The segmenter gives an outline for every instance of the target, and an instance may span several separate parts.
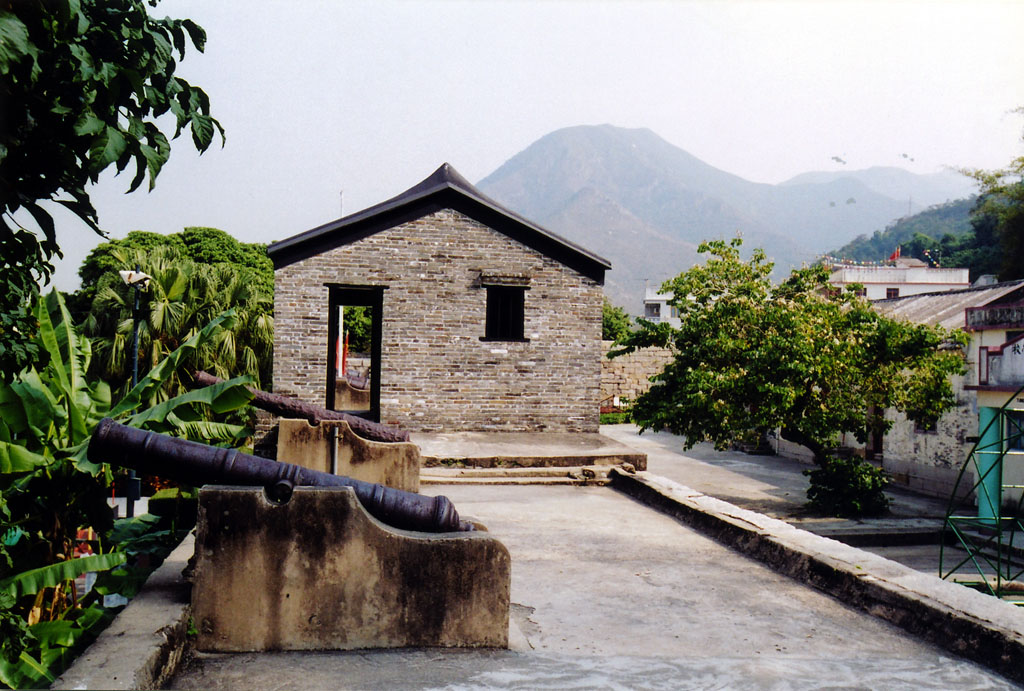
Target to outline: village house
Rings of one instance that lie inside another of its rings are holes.
[[[602,285],[611,263],[520,216],[484,195],[446,163],[419,184],[387,201],[271,245],[267,250],[275,265],[275,333],[273,375],[274,391],[333,409],[340,377],[339,342],[346,307],[369,306],[372,324],[369,409],[359,414],[413,431],[540,431],[597,432],[601,377]]]
[[[647,287],[645,291],[643,318],[653,323],[668,323],[674,328],[679,328],[681,324],[678,314],[677,308],[669,304],[673,296],[669,293],[661,293],[654,289]]]
[[[933,428],[924,429],[894,411],[886,412],[895,423],[883,439],[868,447],[868,455],[881,459],[882,466],[901,483],[919,491],[936,496],[950,496],[961,468],[979,435],[994,417],[1000,418],[988,431],[1008,453],[1003,468],[1002,482],[1007,485],[1024,484],[1024,453],[1018,431],[1024,420],[1024,397],[1014,396],[1024,383],[1024,281],[1020,280],[953,291],[930,293],[874,302],[875,308],[890,317],[951,328],[964,328],[971,337],[966,356],[967,372],[953,382],[959,405],[942,416]],[[999,412],[1005,404],[1008,410]]]
[[[852,284],[862,285],[861,294],[871,300],[889,299],[933,292],[964,289],[970,286],[968,268],[944,268],[932,267],[917,258],[896,256],[889,262],[882,265],[870,265],[835,262],[829,265],[830,274],[829,283],[839,288]]]

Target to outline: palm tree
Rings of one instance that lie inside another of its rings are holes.
[[[225,310],[234,308],[235,316],[217,329],[213,338],[197,351],[190,365],[192,369],[203,369],[225,379],[244,374],[254,375],[259,386],[269,382],[273,336],[272,296],[263,294],[247,268],[223,263],[211,265],[194,262],[179,250],[171,247],[159,247],[145,253],[118,249],[113,252],[121,268],[133,269],[137,266],[152,277],[147,290],[141,294],[139,336],[139,373],[140,377]],[[131,350],[133,335],[133,290],[124,284],[114,270],[100,279],[96,295],[84,325],[85,334],[93,338],[95,355],[91,371],[109,383],[117,398],[129,389],[131,376]],[[154,402],[180,393],[185,385],[176,377],[167,383]]]

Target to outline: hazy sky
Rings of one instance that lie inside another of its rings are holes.
[[[1024,1],[910,2],[808,0],[801,2],[511,2],[286,0],[164,0],[151,14],[193,18],[208,31],[206,54],[189,52],[178,73],[210,94],[213,113],[227,130],[227,145],[197,156],[187,135],[172,143],[173,152],[153,191],[124,195],[132,175],[106,176],[93,193],[102,226],[117,238],[136,228],[169,234],[191,225],[219,227],[246,241],[273,242],[339,217],[342,189],[345,214],[352,213],[407,189],[447,160],[474,183],[541,136],[559,128],[587,123],[647,128],[712,165],[754,181],[775,183],[809,170],[837,170],[836,155],[852,169],[881,165],[928,173],[946,166],[1001,167],[1020,154],[1024,118],[1009,111],[1024,104]],[[72,217],[57,213],[66,259],[58,266],[57,287],[74,289],[81,258],[100,240]]]

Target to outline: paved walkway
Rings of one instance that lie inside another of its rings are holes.
[[[391,689],[585,688],[610,689],[748,688],[767,689],[857,688],[874,689],[966,689],[1017,688],[1002,677],[922,642],[903,631],[773,571],[608,487],[431,486],[423,492],[448,494],[463,515],[480,520],[511,550],[513,567],[511,597],[519,644],[511,651],[428,650],[200,655],[171,684],[180,689],[302,688]],[[636,446],[649,454],[650,470],[712,494],[712,485],[736,503],[754,502],[781,515],[795,512],[804,499],[799,464],[777,478],[761,461],[699,449],[680,455],[671,436],[644,435]],[[623,442],[636,432],[625,425],[604,431]]]
[[[890,515],[882,518],[847,520],[810,516],[804,507],[809,479],[802,472],[815,466],[795,460],[776,456],[749,455],[739,451],[718,452],[707,442],[684,451],[684,438],[665,432],[638,432],[636,425],[625,424],[601,427],[601,434],[648,454],[648,471],[738,506],[784,520],[800,528],[849,543],[927,573],[939,574],[939,538],[947,507],[946,500],[920,495],[898,487],[891,487],[885,491],[892,501]]]

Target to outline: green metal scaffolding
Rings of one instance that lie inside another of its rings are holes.
[[[1024,418],[1012,405],[1024,391],[1023,386],[1000,408],[979,406],[979,436],[960,470],[946,513],[940,545],[940,576],[1024,606],[1024,485],[1004,483],[1008,464],[1024,463]],[[1018,478],[1024,474],[1012,473]]]

